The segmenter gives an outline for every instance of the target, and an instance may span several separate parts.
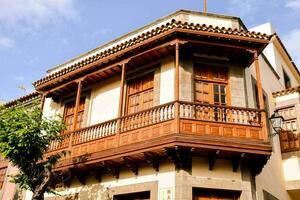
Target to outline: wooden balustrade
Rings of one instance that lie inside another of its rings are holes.
[[[88,142],[102,138],[115,135],[117,133],[129,132],[140,128],[165,122],[175,118],[175,102],[171,102],[166,104],[161,105],[119,118],[108,121],[88,127],[66,134],[62,136],[62,141],[55,141],[50,144],[49,151],[53,151],[70,148],[72,146]],[[230,124],[244,125],[248,125],[259,128],[261,127],[261,114],[262,110],[246,108],[223,106],[210,105],[187,102],[179,102],[179,117],[183,120],[192,120],[207,121],[211,123],[225,123],[231,126]],[[256,135],[250,137],[253,138],[262,139],[258,130],[251,132]],[[70,137],[73,140],[70,142]]]
[[[261,126],[261,114],[262,110],[248,108],[244,108],[224,106],[213,105],[196,103],[186,102],[180,102],[180,118],[193,119],[225,123],[232,123],[237,124],[257,126]]]
[[[66,133],[68,134],[64,134],[62,135],[60,140],[55,141],[51,142],[50,146],[49,147],[49,151],[52,151],[62,149],[68,148],[70,139],[71,133]]]
[[[113,120],[98,124],[88,127],[73,132],[72,143],[74,145],[97,139],[108,136],[114,135],[117,131],[117,119]]]
[[[174,118],[174,102],[166,104],[165,104],[154,107],[146,110],[129,115],[121,118],[121,132],[128,131],[138,128],[145,127],[143,126],[151,125],[163,122]]]

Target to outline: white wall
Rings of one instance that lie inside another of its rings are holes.
[[[89,111],[88,118],[88,125],[92,125],[109,120],[113,119],[118,117],[119,100],[120,92],[120,77],[115,77],[102,82],[100,82],[96,84],[92,87],[91,94],[90,103],[88,113]]]
[[[170,102],[174,100],[174,57],[168,57],[168,58],[162,61],[161,66],[160,88],[160,104],[162,104]]]

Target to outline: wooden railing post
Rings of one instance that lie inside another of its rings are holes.
[[[261,80],[260,67],[259,61],[258,58],[258,53],[256,50],[252,53],[254,53],[254,58],[256,74],[257,87],[258,93],[259,109],[265,109],[264,101],[263,96],[263,92]],[[267,126],[266,119],[266,113],[267,112],[263,111],[261,113],[261,121],[262,125],[263,139],[266,141],[268,141],[268,134],[266,124]]]
[[[175,102],[174,106],[174,111],[175,129],[175,133],[179,133],[180,131],[180,114],[179,95],[179,60],[179,42],[176,42],[175,47],[175,66],[174,89],[174,96]]]
[[[83,80],[82,79],[78,81],[76,97],[75,106],[74,116],[73,121],[73,125],[71,134],[69,140],[70,140],[69,143],[69,149],[71,149],[72,145],[73,136],[75,129],[76,131],[77,125],[78,115],[78,111],[80,104],[81,93],[82,87],[82,82]]]
[[[121,118],[123,115],[123,111],[124,95],[125,78],[126,68],[126,62],[122,64],[122,71],[121,78],[120,89],[119,106],[118,113],[117,128],[116,137],[117,143],[117,147],[118,147],[120,143],[119,138],[120,138],[121,126]]]

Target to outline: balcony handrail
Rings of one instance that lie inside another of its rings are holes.
[[[181,101],[179,110],[180,114],[180,118],[186,118],[199,120],[206,121],[211,121],[221,123],[229,123],[245,125],[260,126],[263,124],[261,119],[262,115],[261,113],[265,111],[261,109],[244,108],[231,106],[224,106],[191,102]]]
[[[242,107],[232,106],[226,106],[211,104],[207,104],[196,102],[180,101],[178,102],[181,104],[192,104],[207,107],[215,107],[227,109],[239,110],[250,111],[264,112],[266,111],[265,109],[251,108]]]
[[[162,104],[146,109],[130,114],[125,115],[119,118],[121,119],[126,118],[137,115],[143,113],[147,112],[148,111],[154,110],[158,108],[165,107],[165,106],[174,104],[176,101],[172,101],[167,103]]]

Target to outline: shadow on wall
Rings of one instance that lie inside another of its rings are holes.
[[[76,192],[69,194],[64,195],[62,194],[57,194],[56,196],[50,197],[46,197],[45,200],[112,200],[112,197],[110,193],[110,189],[103,186],[99,184],[92,184],[94,185],[84,186],[80,189],[76,190]]]

